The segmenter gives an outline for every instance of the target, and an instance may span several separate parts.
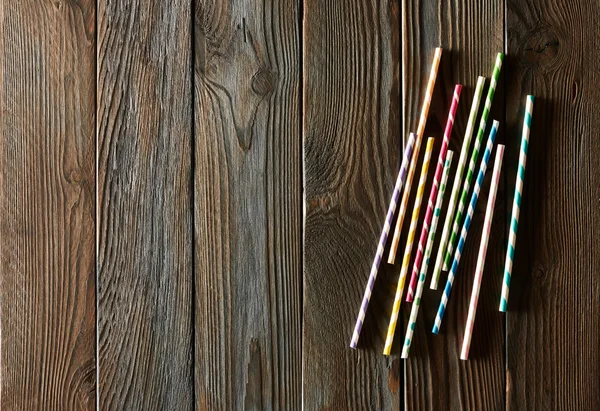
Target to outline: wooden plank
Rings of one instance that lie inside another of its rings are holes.
[[[348,347],[391,196],[400,159],[400,46],[399,39],[400,7],[397,1],[383,2],[364,0],[352,2],[306,0],[304,4],[303,62],[304,115],[303,119],[305,198],[303,347],[303,396],[305,409],[400,409],[401,367],[398,346],[389,359],[382,355],[398,272],[385,264],[377,279],[357,350]]]
[[[70,3],[10,2],[0,2],[0,107],[0,365],[0,408],[8,410],[43,409],[92,409],[95,402],[95,343],[94,200],[95,168],[94,157],[95,91],[95,7],[93,2]]]
[[[102,0],[98,4],[98,319],[99,407],[103,409],[191,409],[193,405],[193,339],[191,143],[192,139],[191,26],[192,11],[189,2],[178,0],[167,2],[157,0],[128,2]]]
[[[600,409],[599,375],[600,371],[600,285],[598,281],[600,214],[600,172],[597,159],[600,154],[597,131],[600,127],[597,104],[600,99],[599,75],[600,53],[595,45],[599,41],[600,8],[596,0],[566,1],[535,1],[527,3],[509,0],[507,4],[507,35],[509,56],[507,94],[508,151],[511,155],[508,200],[512,204],[526,94],[536,95],[530,140],[507,319],[507,409],[522,410],[553,409]]]
[[[433,335],[431,331],[447,275],[442,275],[438,291],[429,290],[430,267],[409,359],[405,363],[405,409],[500,409],[504,407],[504,331],[503,316],[497,312],[496,299],[500,292],[500,284],[495,280],[503,260],[504,234],[503,187],[500,187],[492,229],[495,234],[489,244],[469,362],[459,360],[468,309],[491,175],[493,159],[483,187],[444,319],[440,335]],[[503,51],[503,2],[492,1],[458,0],[442,3],[432,0],[423,1],[404,0],[403,5],[403,23],[404,135],[416,129],[434,48],[441,45],[444,49],[425,136],[437,137],[436,147],[440,146],[455,83],[464,84],[451,140],[450,147],[456,154],[449,184],[451,189],[478,75],[487,77],[486,88],[481,106],[482,110],[497,52]],[[500,81],[488,123],[488,131],[493,119],[504,120],[503,81]],[[434,251],[435,257],[442,227],[438,231]],[[496,142],[503,142],[503,123]],[[410,306],[405,304],[405,322],[408,317]],[[451,195],[447,192],[446,203]],[[472,141],[476,138],[477,126]]]
[[[200,409],[276,409],[289,410],[301,408],[301,236],[302,184],[300,118],[300,76],[299,1],[206,1],[196,2],[195,29],[195,193],[196,373],[196,406]]]
[[[93,3],[71,4],[42,4],[27,0],[18,4],[0,3],[1,96],[0,139],[0,321],[0,409],[87,409],[93,407],[95,398],[94,195],[94,126],[95,8]]]

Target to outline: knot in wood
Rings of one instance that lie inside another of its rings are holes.
[[[260,95],[264,95],[272,91],[275,87],[276,77],[274,73],[269,70],[261,69],[256,72],[252,78],[252,89],[256,94]]]
[[[557,33],[550,27],[542,27],[531,33],[529,37],[525,39],[524,55],[527,62],[533,65],[547,66],[553,64],[559,53],[559,44],[560,44]]]

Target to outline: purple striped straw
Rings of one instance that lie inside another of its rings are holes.
[[[388,236],[396,209],[402,187],[406,181],[407,170],[413,151],[415,140],[415,133],[410,133],[409,139],[404,151],[404,156],[396,182],[380,239],[376,254],[370,273],[368,282],[358,316],[351,342],[350,347],[356,349],[366,312],[371,296],[378,271],[383,255]]]

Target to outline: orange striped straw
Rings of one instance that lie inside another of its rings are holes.
[[[394,264],[397,252],[398,245],[403,223],[407,208],[413,180],[419,156],[420,147],[428,115],[432,97],[433,90],[435,85],[438,69],[442,53],[442,48],[436,48],[433,60],[429,79],[424,99],[413,152],[402,198],[401,203],[389,254],[388,263]]]
[[[408,235],[402,266],[396,293],[386,341],[384,351],[384,355],[390,355],[392,343],[398,317],[403,292],[406,279],[417,225],[423,196],[434,142],[434,138],[429,138],[427,144],[420,177]]]

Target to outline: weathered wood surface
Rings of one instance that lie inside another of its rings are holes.
[[[596,275],[600,261],[600,184],[598,131],[600,6],[596,0],[558,1],[393,0],[387,1],[246,0],[43,2],[2,2],[0,10],[0,409],[301,409],[512,409],[600,409],[600,284]],[[409,360],[399,359],[410,306],[404,303],[391,358],[381,355],[399,270],[383,263],[356,352],[348,346],[408,132],[416,129],[433,48],[445,47],[424,139],[434,135],[439,149],[454,83],[465,84],[451,142],[457,161],[478,74],[489,78],[497,51],[508,53],[490,118],[501,120],[498,142],[507,147],[469,362],[459,359],[489,183],[487,175],[440,336],[430,334],[441,291],[425,291]],[[523,116],[525,95],[534,94],[536,98],[508,315],[497,312]]]
[[[95,145],[95,4],[90,1],[59,3],[30,1],[12,2],[2,1],[0,5],[0,347],[0,408],[4,410],[59,409],[92,409],[95,403],[95,269],[94,265]]]
[[[353,2],[307,0],[304,4],[303,62],[304,110],[303,124],[305,208],[303,350],[303,396],[305,409],[399,409],[402,392],[400,359],[397,345],[390,359],[381,355],[398,271],[385,267],[379,275],[359,343],[359,350],[349,349],[352,331],[393,188],[400,155],[400,5],[395,1],[381,3],[365,0]]]
[[[300,131],[301,100],[300,89],[300,2],[273,0],[231,2],[206,0],[196,2],[194,79],[195,91],[194,211],[195,221],[195,294],[196,389],[198,409],[218,409],[289,410],[301,408],[301,354],[302,276],[301,272],[302,184],[302,139]]]
[[[192,144],[191,7],[188,1],[103,1],[98,2],[98,108],[97,112],[98,154],[98,234],[97,274],[98,278],[98,404],[101,409],[163,409],[184,410],[193,408],[193,354],[192,241]]]
[[[442,274],[437,292],[429,289],[429,279],[433,270],[433,263],[429,270],[409,359],[405,363],[405,409],[452,409],[495,410],[504,408],[504,318],[497,310],[496,297],[500,291],[497,266],[502,266],[505,248],[504,234],[505,222],[503,213],[504,190],[500,186],[492,229],[493,233],[488,250],[469,362],[461,361],[460,354],[467,316],[494,157],[492,157],[467,240],[439,335],[433,335],[431,331],[447,276]],[[444,49],[425,135],[437,137],[436,147],[440,146],[455,83],[461,83],[463,87],[450,144],[455,156],[445,204],[448,203],[478,75],[485,76],[487,80],[480,108],[482,112],[497,52],[503,52],[503,3],[494,1],[456,0],[446,3],[431,0],[423,1],[404,0],[403,5],[403,100],[404,134],[416,130],[434,48],[440,46]],[[503,143],[504,97],[503,89],[504,81],[499,82],[483,142],[484,147],[493,118],[502,121],[496,143]],[[434,248],[435,259],[445,216],[443,208]],[[410,304],[404,304],[405,323],[410,312]],[[479,124],[478,120],[471,143],[472,151]],[[477,162],[477,170],[483,153],[483,147]],[[400,332],[405,333],[406,325]]]
[[[513,0],[507,0],[506,20],[509,60],[506,82],[508,149],[512,155],[508,177],[509,205],[512,199],[526,94],[536,95],[530,141],[507,319],[507,410],[564,409],[595,410],[600,408],[600,258],[600,169],[598,165],[600,150],[598,104],[600,100],[600,52],[598,48],[600,16],[600,5],[596,0],[564,1],[532,1],[527,4]]]

